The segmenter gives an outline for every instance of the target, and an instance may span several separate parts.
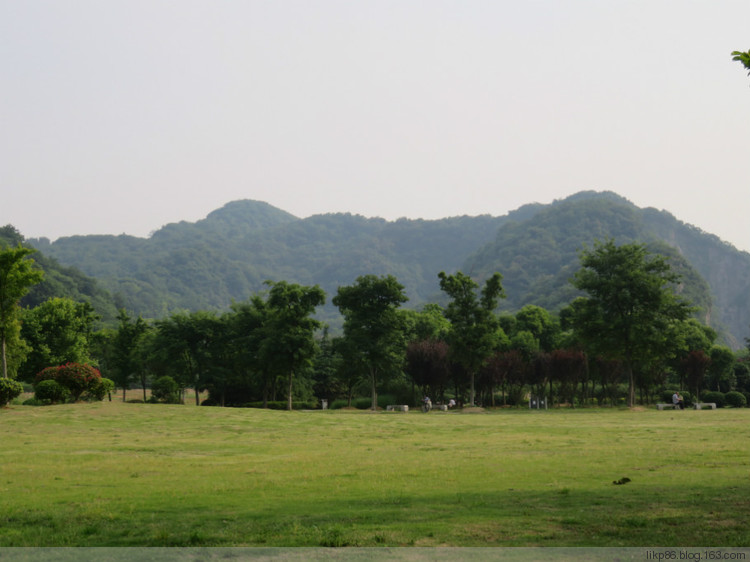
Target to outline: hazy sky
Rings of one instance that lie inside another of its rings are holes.
[[[750,48],[750,0],[223,0],[0,0],[0,225],[11,223],[27,237],[106,233],[144,236],[169,222],[198,220],[231,200],[260,199],[300,217],[329,212],[351,212],[367,216],[425,218],[484,214],[502,215],[528,202],[548,203],[582,190],[613,190],[641,207],[656,207],[750,252],[750,78],[729,53]]]

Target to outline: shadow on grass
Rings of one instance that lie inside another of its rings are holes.
[[[288,498],[272,509],[254,510],[251,506],[213,509],[190,504],[189,494],[179,505],[164,504],[158,514],[133,506],[125,513],[84,513],[72,507],[56,516],[19,510],[0,515],[0,546],[265,546],[269,547],[498,546],[597,546],[703,546],[750,547],[750,533],[747,516],[750,511],[750,484],[727,487],[696,486],[689,490],[666,487],[643,489],[634,481],[626,485],[602,487],[593,492],[554,487],[545,492],[508,489],[481,493],[448,492],[424,493],[417,496],[384,493],[381,497],[334,497],[313,503],[301,498]]]

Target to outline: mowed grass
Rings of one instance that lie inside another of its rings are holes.
[[[0,411],[0,546],[710,546],[750,546],[750,409],[672,412],[613,410],[593,410],[536,412],[508,410],[486,413],[449,413],[287,412],[105,402],[45,407],[14,406]]]

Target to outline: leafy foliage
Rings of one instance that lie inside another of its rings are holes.
[[[746,52],[734,51],[731,53],[733,57],[732,60],[740,62],[748,71],[748,76],[750,76],[750,50]]]
[[[393,275],[379,277],[374,275],[366,275],[358,278],[353,285],[339,287],[337,294],[333,299],[333,304],[338,307],[345,319],[344,324],[345,355],[349,369],[359,373],[367,372],[371,383],[371,407],[374,411],[377,407],[377,392],[380,379],[394,376],[400,369],[404,359],[403,321],[397,310],[407,299],[403,287]]]
[[[48,367],[39,372],[36,377],[34,382],[35,388],[44,381],[53,380],[66,389],[70,394],[72,402],[78,401],[81,396],[85,393],[92,393],[96,395],[101,388],[105,388],[109,385],[102,386],[102,378],[100,372],[95,368],[90,365],[70,362],[56,367]]]
[[[170,404],[176,404],[180,402],[180,391],[179,386],[173,378],[165,375],[158,378],[152,383],[151,390],[151,396],[155,401]]]
[[[46,379],[38,382],[35,386],[35,398],[41,402],[54,404],[59,403],[63,403],[69,400],[70,396],[70,392],[63,386],[53,379]]]
[[[23,247],[19,244],[16,248],[4,248],[0,244],[0,340],[2,359],[2,378],[8,378],[8,355],[6,351],[9,342],[18,342],[17,338],[19,323],[19,300],[28,292],[29,288],[40,281],[43,276],[42,272],[33,268],[33,260],[27,258],[30,254],[35,253],[33,249]]]
[[[674,357],[677,353],[671,334],[674,325],[687,319],[690,310],[688,304],[675,296],[673,287],[680,280],[663,257],[649,254],[643,244],[629,244],[618,246],[611,239],[581,253],[581,269],[576,273],[573,283],[578,289],[586,292],[589,296],[579,300],[573,316],[574,329],[588,345],[589,349],[606,357],[623,361],[629,378],[629,406],[634,404],[635,381],[633,371],[635,361],[648,361],[658,357]]]
[[[3,407],[16,397],[20,396],[23,391],[23,386],[20,382],[7,378],[0,378],[0,407]]]

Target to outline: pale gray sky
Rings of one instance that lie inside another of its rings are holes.
[[[502,215],[528,202],[548,203],[581,190],[613,190],[641,207],[656,207],[750,251],[750,79],[729,52],[750,49],[750,0],[293,0],[0,0],[0,224],[13,223],[26,237],[105,233],[142,235],[178,220],[195,221],[233,199],[260,199],[300,217],[338,211],[392,219],[484,214]]]

